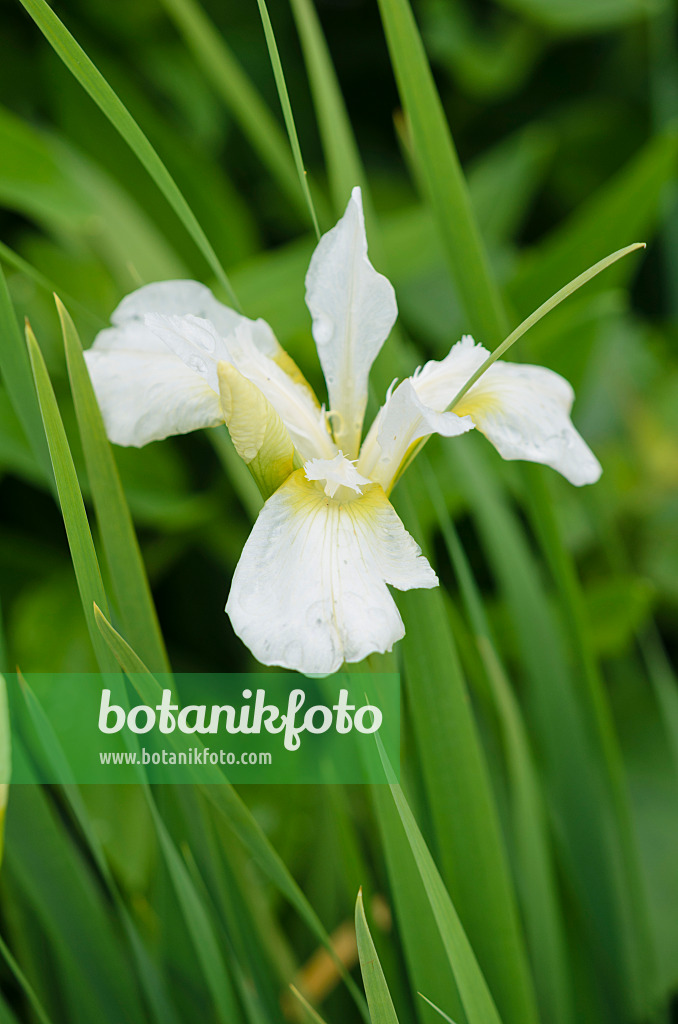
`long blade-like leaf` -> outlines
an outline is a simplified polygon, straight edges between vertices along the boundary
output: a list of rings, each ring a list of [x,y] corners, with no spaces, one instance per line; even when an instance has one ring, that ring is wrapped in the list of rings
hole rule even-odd
[[[127,143],[148,172],[184,225],[234,304],[238,304],[230,282],[214,250],[171,175],[135,120],[106,80],[45,0],[21,0],[22,4],[57,54]]]
[[[29,352],[38,399],[56,482],[58,494],[79,591],[92,643],[102,672],[118,672],[117,664],[95,623],[93,609],[95,603],[106,610],[107,601],[77,475],[56,400],[43,357],[31,328],[27,326],[26,333]]]
[[[359,184],[363,190],[363,205],[369,207],[364,170],[356,142],[317,13],[312,0],[290,0],[304,54],[326,161],[334,211],[338,217],[343,212],[353,187]]]
[[[0,937],[0,951],[8,967],[26,996],[40,1024],[52,1024],[33,988],[22,970],[1,936]]]
[[[406,683],[410,708],[442,872],[462,922],[501,1013],[507,1021],[536,1021],[536,1003],[529,972],[521,925],[486,760],[480,740],[442,593],[436,589],[421,593],[409,592],[398,596],[407,630],[402,646]],[[414,535],[421,538],[410,481],[400,495],[399,506]],[[477,885],[478,876],[484,879],[482,888]],[[486,927],[488,919],[493,919],[493,928]]]
[[[399,784],[391,782],[390,791],[412,853],[449,960],[450,967],[454,974],[469,1024],[500,1024],[500,1018],[486,983],[452,902]],[[377,739],[387,777],[393,779],[393,772],[383,747]]]
[[[160,844],[184,918],[205,977],[218,1019],[223,1024],[239,1024],[243,1019],[237,1003],[229,975],[221,953],[210,917],[184,863],[179,854],[148,790],[146,790],[149,806]]]
[[[46,479],[53,483],[53,475],[38,404],[33,383],[30,363],[21,331],[18,324],[1,265],[0,268],[0,373],[12,405],[19,419],[36,458],[45,471]]]
[[[633,954],[637,939],[637,926],[629,916],[627,884],[622,877],[623,855],[614,804],[609,800],[608,771],[604,749],[588,725],[579,692],[579,677],[573,677],[559,619],[544,588],[540,570],[510,506],[486,465],[486,456],[481,446],[473,444],[456,446],[450,454],[453,470],[468,496],[480,535],[510,613],[527,680],[525,711],[541,767],[549,807],[563,825],[558,831],[559,850],[586,914],[593,949],[602,962],[614,963],[620,1004],[637,1000],[638,964]]]
[[[164,7],[179,29],[200,64],[263,162],[284,191],[287,197],[303,214],[307,215],[307,200],[300,190],[296,167],[285,135],[277,121],[213,23],[195,0],[160,0]]]
[[[311,930],[330,953],[335,961],[365,1020],[367,1011],[365,1004],[354,983],[337,957],[327,933],[315,912],[266,836],[236,792],[219,769],[214,768],[215,777],[219,775],[221,784],[204,786],[202,790],[205,796],[225,818],[230,827],[273,883],[295,908]],[[112,626],[101,610],[95,606],[94,611],[97,625],[119,664],[145,701],[153,706],[160,701],[162,694],[160,685],[127,642]]]
[[[30,263],[6,245],[0,241],[0,261],[5,262],[26,276],[44,290],[52,294],[57,290],[56,284],[38,270]],[[62,290],[61,293],[66,301],[91,323],[94,328],[100,329],[106,326],[105,322],[76,299],[72,297]]]
[[[361,888],[356,902],[355,915],[355,924],[359,958],[372,1024],[398,1024],[398,1019],[365,915]]]
[[[168,672],[169,665],[143,562],[117,468],[73,321],[61,302],[56,298],[61,323],[69,375],[91,490],[111,579],[124,627],[133,645],[145,662],[155,671]]]
[[[520,884],[519,890],[534,971],[535,983],[543,1016],[557,1024],[572,1024],[573,1012],[563,922],[558,901],[557,886],[544,805],[533,755],[521,711],[495,646],[484,605],[465,552],[446,508],[438,482],[425,456],[418,465],[433,503],[444,541],[459,584],[461,594],[490,687],[501,728],[511,793],[512,817],[511,834]]]
[[[308,182],[295,123],[280,57],[272,25],[265,0],[257,0],[274,76],[293,155],[302,192],[306,200],[312,224],[317,237],[321,237],[316,213]]]
[[[408,0],[379,0],[381,15],[401,98],[410,129],[418,168],[446,248],[448,262],[466,312],[471,332],[486,344],[495,346],[506,334],[506,320],[499,294],[491,276],[487,259],[470,202],[467,187],[417,26]]]
[[[421,993],[418,994],[436,1011],[436,1013],[440,1016],[449,1024],[455,1024],[451,1017],[450,1017],[434,1003],[427,997]]]
[[[448,407],[451,411],[470,389],[495,362],[502,356],[528,331],[562,302],[603,271],[630,253],[645,247],[645,243],[634,243],[609,255],[579,275],[560,289],[532,313],[505,338],[463,385],[452,400]],[[426,436],[413,447],[407,459],[399,471],[399,476],[404,472],[430,439]]]
[[[641,248],[645,248],[645,242],[631,244],[609,255],[590,267],[560,289],[540,306],[506,337],[504,341],[495,349],[462,387],[452,401],[449,408],[453,408],[494,362],[500,358],[532,327],[562,302],[592,279],[622,258]]]
[[[6,683],[4,678],[0,673],[0,865],[2,861],[4,841],[4,825],[9,793],[9,785],[11,773],[11,741],[9,712]]]
[[[122,894],[108,863],[101,840],[88,815],[82,795],[76,783],[65,752],[49,718],[26,680],[20,676],[25,703],[43,754],[53,776],[59,779],[64,795],[79,826],[89,845],[89,849],[113,899],[137,963],[137,972],[140,985],[145,994],[157,1024],[178,1024],[178,1018],[158,966],[143,943],[138,927],[128,909]]]

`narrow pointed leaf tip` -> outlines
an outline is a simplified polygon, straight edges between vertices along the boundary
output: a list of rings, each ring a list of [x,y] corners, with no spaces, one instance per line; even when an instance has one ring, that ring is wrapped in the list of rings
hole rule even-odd
[[[468,391],[492,365],[500,358],[532,327],[567,298],[599,274],[619,260],[637,250],[646,248],[646,242],[636,242],[616,251],[594,264],[555,293],[531,314],[495,349],[489,354],[487,358],[471,377],[467,380],[451,402],[449,408],[453,409]]]
[[[440,1009],[435,1003],[422,993],[418,991],[418,995],[426,1002],[446,1021],[450,1024],[455,1024],[455,1021]]]
[[[365,915],[361,887],[356,901],[355,920],[359,959],[372,1024],[398,1024],[398,1019]]]

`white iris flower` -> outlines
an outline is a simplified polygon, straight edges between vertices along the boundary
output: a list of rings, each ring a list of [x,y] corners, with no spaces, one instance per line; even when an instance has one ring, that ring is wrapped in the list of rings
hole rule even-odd
[[[452,437],[477,427],[506,459],[524,459],[552,466],[576,486],[596,481],[602,467],[570,422],[573,388],[558,374],[537,366],[495,362],[450,410],[451,402],[490,353],[467,336],[454,345],[445,359],[430,362],[392,389],[361,445],[370,369],[398,316],[392,285],[369,263],[360,189],[355,188],[343,218],[318,242],[306,278],[306,299],[330,401],[327,412],[264,321],[245,318],[217,301],[206,287],[190,280],[147,285],[125,298],[112,315],[112,327],[99,333],[86,358],[110,439],[116,444],[139,446],[164,437],[227,422],[236,449],[248,465],[266,499],[236,569],[226,607],[234,629],[261,662],[313,674],[329,674],[372,653],[389,651],[405,630],[388,585],[403,590],[435,587],[439,580],[387,498],[415,443],[435,432]]]

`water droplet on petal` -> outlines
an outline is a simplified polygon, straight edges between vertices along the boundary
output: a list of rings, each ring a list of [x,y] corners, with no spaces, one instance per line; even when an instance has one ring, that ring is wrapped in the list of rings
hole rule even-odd
[[[189,368],[202,375],[206,375],[206,364],[204,360],[195,355],[191,355],[187,360],[187,364]]]
[[[215,351],[216,343],[215,339],[209,331],[202,329],[199,334],[198,341],[202,348],[209,353],[213,353]]]

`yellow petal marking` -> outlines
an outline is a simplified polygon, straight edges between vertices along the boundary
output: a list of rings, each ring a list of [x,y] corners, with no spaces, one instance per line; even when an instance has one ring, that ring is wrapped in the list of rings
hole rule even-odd
[[[295,451],[288,432],[281,419],[262,392],[229,363],[222,361],[218,365],[218,373],[221,403],[224,417],[236,451],[247,465],[265,501],[293,473]]]

